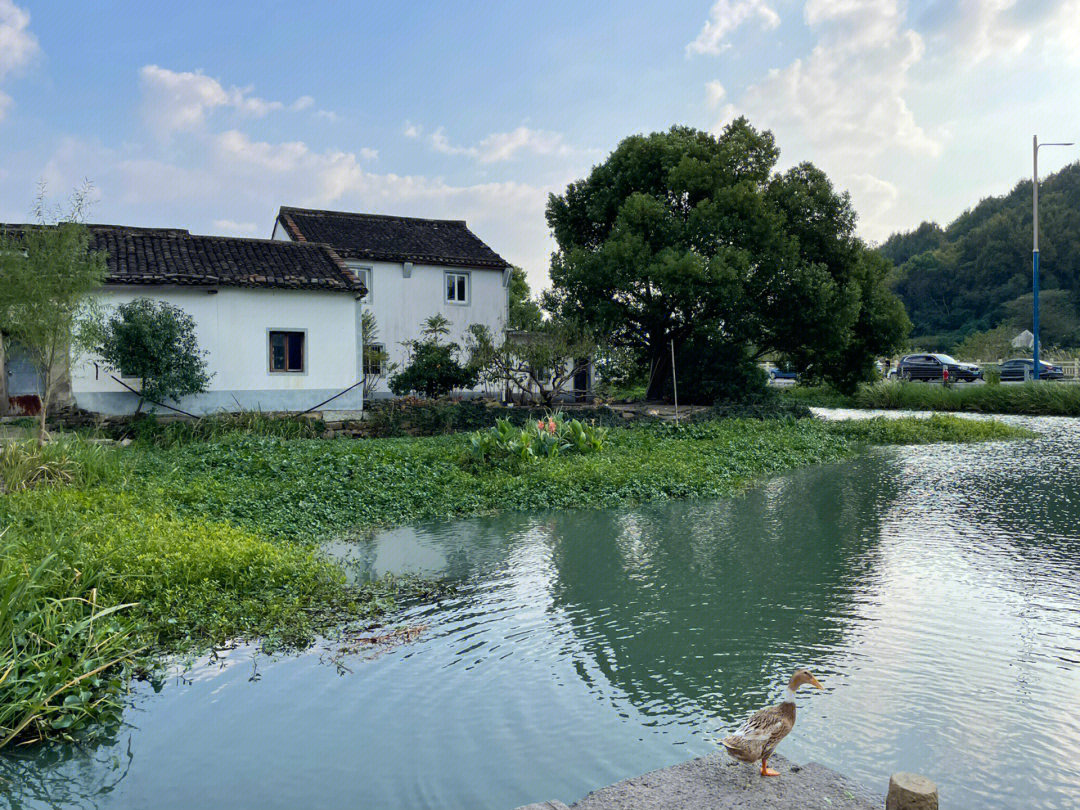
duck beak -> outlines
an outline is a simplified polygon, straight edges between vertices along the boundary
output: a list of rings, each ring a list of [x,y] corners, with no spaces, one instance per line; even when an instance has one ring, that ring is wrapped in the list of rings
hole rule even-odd
[[[809,681],[811,685],[818,689],[823,689],[823,687],[820,683],[814,676],[810,675],[810,681]]]

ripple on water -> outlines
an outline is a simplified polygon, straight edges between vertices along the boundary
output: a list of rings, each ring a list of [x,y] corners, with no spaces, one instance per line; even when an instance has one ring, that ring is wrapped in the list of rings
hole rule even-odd
[[[571,801],[600,785],[716,749],[714,738],[778,695],[793,668],[809,665],[827,689],[800,697],[798,725],[781,750],[795,759],[821,761],[881,790],[896,769],[923,772],[939,783],[948,806],[1059,808],[1080,796],[1080,603],[1075,597],[1080,561],[1080,431],[1075,420],[1006,418],[1044,434],[1034,442],[877,450],[849,463],[799,470],[769,480],[739,498],[713,502],[656,504],[632,510],[511,515],[414,527],[338,543],[367,575],[389,571],[443,573],[462,583],[457,596],[409,610],[399,621],[428,626],[418,641],[367,660],[345,659],[350,672],[339,673],[318,651],[268,662],[241,648],[216,665],[197,667],[157,695],[142,692],[115,744],[91,751],[53,749],[28,759],[5,761],[8,802],[20,807],[184,808],[205,805],[208,796],[234,807],[356,806],[505,808],[548,797]]]

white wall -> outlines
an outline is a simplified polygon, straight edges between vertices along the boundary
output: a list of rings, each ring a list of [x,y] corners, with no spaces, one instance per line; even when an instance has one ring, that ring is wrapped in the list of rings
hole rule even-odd
[[[138,298],[164,300],[179,307],[194,318],[199,348],[208,351],[207,368],[213,374],[207,394],[183,400],[181,407],[205,412],[237,409],[236,399],[244,409],[281,410],[303,410],[360,380],[358,339],[360,306],[352,293],[268,288],[221,288],[213,295],[205,288],[153,286],[108,286],[98,297],[107,308]],[[136,399],[103,368],[95,365],[93,356],[78,359],[72,369],[72,392],[77,404],[90,410],[115,413],[133,410]],[[306,331],[304,373],[269,372],[268,330]],[[360,408],[359,388],[325,407],[332,410]]]
[[[401,342],[419,338],[424,319],[435,314],[442,314],[450,323],[450,340],[463,345],[466,330],[473,323],[484,323],[498,339],[506,325],[508,299],[503,270],[460,268],[419,264],[412,265],[408,275],[404,264],[378,261],[366,262],[349,260],[345,263],[356,272],[361,268],[369,268],[369,293],[364,306],[375,315],[378,328],[378,342],[385,346],[390,361],[403,365],[407,360],[408,351]],[[469,274],[470,293],[467,304],[446,301],[446,272]],[[376,393],[389,393],[385,377],[376,388]]]

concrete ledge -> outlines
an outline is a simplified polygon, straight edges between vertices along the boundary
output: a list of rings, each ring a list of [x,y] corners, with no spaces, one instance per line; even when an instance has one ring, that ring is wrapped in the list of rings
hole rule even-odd
[[[725,753],[717,753],[626,780],[593,792],[572,806],[573,810],[737,810],[875,810],[882,807],[884,797],[876,796],[840,774],[816,763],[798,766],[777,755],[770,758],[768,766],[780,772],[779,777],[763,778],[758,773],[758,766],[736,762]]]

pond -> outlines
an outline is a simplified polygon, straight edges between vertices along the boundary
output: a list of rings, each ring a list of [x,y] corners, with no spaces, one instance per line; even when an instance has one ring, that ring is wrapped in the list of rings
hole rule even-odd
[[[0,759],[0,798],[12,807],[189,808],[508,808],[553,797],[570,803],[595,787],[718,749],[716,740],[751,711],[778,698],[791,671],[807,665],[827,690],[799,696],[799,721],[779,752],[797,761],[818,760],[882,793],[893,770],[919,771],[939,782],[945,806],[1054,808],[1075,805],[1080,793],[1080,424],[1076,420],[1015,418],[1044,434],[1034,442],[879,449],[847,463],[803,469],[762,482],[740,497],[721,501],[654,504],[630,510],[515,514],[404,528],[333,544],[366,574],[412,571],[452,577],[461,590],[437,605],[414,607],[399,621],[425,627],[417,640],[376,654],[340,656],[325,645],[303,655],[267,660],[242,647],[173,678],[157,693],[142,684],[113,743],[94,748],[52,747]]]

